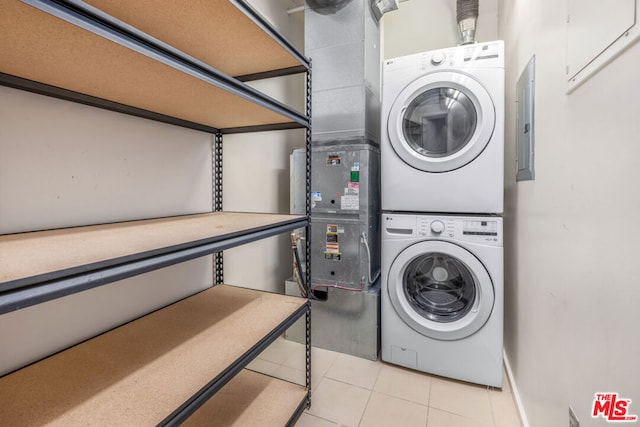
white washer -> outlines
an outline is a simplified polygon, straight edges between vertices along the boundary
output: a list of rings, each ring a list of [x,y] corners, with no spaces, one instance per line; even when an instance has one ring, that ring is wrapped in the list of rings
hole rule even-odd
[[[502,40],[416,54],[383,61],[381,157],[382,187],[382,211],[394,211],[462,213],[503,213],[504,117],[504,45]]]
[[[503,373],[503,261],[502,218],[489,216],[417,215],[383,213],[381,319],[382,360],[391,363],[450,378],[502,388]]]

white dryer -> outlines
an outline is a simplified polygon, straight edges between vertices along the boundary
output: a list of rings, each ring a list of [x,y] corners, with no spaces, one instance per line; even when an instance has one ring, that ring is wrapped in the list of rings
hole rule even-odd
[[[462,213],[503,213],[504,125],[504,45],[502,40],[416,54],[383,61],[381,160],[382,186],[382,211],[394,211]]]
[[[391,214],[382,214],[383,235],[382,241],[381,344],[383,361],[450,378],[497,387],[503,387],[503,255],[502,222],[501,217]]]

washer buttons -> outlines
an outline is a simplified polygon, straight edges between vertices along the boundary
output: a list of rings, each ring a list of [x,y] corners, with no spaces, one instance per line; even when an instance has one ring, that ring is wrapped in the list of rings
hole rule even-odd
[[[438,234],[442,233],[445,229],[445,225],[442,221],[436,220],[437,221],[433,221],[430,226],[432,232],[436,234]]]

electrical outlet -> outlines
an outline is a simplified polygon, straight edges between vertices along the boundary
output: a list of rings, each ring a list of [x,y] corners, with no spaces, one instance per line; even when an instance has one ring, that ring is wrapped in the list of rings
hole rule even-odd
[[[569,427],[579,427],[579,421],[572,408],[569,405]]]

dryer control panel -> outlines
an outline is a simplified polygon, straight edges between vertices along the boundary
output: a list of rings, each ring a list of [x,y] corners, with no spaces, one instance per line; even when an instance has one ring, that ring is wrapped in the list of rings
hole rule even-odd
[[[384,61],[383,65],[385,72],[389,72],[410,67],[417,68],[424,71],[449,68],[504,68],[504,45],[503,41],[495,41],[491,42],[487,42],[419,53],[397,58],[389,59]]]

